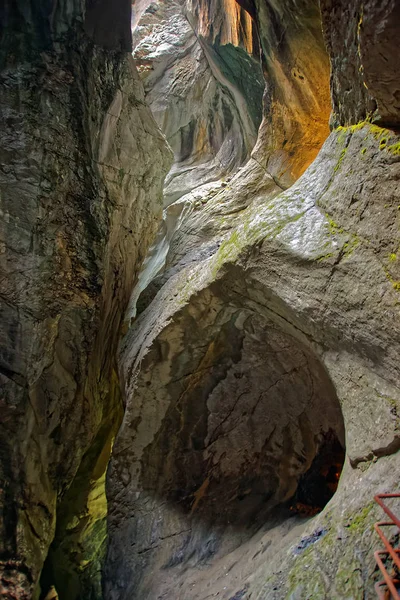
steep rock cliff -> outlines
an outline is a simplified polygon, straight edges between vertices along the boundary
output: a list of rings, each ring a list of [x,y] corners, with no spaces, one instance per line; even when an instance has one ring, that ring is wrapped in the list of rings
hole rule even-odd
[[[144,101],[144,93],[131,58],[130,3],[120,0],[111,11],[108,2],[86,3],[6,2],[1,9],[1,85],[2,131],[0,146],[1,176],[0,335],[1,423],[1,490],[0,577],[2,598],[28,598],[39,593],[38,579],[53,540],[43,578],[43,592],[55,582],[65,598],[101,597],[98,558],[104,550],[106,503],[104,487],[105,469],[122,412],[115,357],[120,324],[140,264],[157,227],[161,211],[162,180],[171,163],[166,143]]]
[[[152,252],[162,256],[166,267],[139,299],[139,317],[128,311],[117,366],[116,353],[123,315],[140,265],[155,234],[161,212],[161,181],[172,162],[165,141],[145,102],[145,94],[130,57],[129,1],[26,2],[19,0],[2,6],[1,95],[4,127],[1,142],[1,339],[0,344],[1,412],[1,594],[8,599],[44,596],[54,584],[62,598],[224,600],[355,600],[373,599],[375,539],[372,524],[379,514],[372,502],[373,493],[398,489],[400,433],[399,320],[399,197],[400,141],[396,133],[399,118],[396,49],[399,15],[396,0],[343,3],[324,0],[263,0],[138,1],[135,14],[135,55],[150,104],[174,151],[174,164],[165,189],[165,203],[171,203],[169,237],[161,233]],[[263,105],[259,91],[259,51],[266,82]],[[331,65],[332,128],[329,135],[329,58]],[[130,296],[134,306],[143,285]],[[100,585],[106,543],[109,547]],[[181,209],[189,195],[190,211]],[[262,110],[263,120],[253,149]]]
[[[190,220],[193,232],[205,221],[214,228],[214,251],[205,244],[180,263],[126,338],[122,359],[128,406],[116,446],[110,474],[110,543],[108,583],[116,579],[122,586],[116,597],[134,594],[131,581],[139,597],[172,596],[181,588],[182,597],[204,599],[209,581],[213,593],[229,599],[244,587],[252,598],[314,597],[359,598],[372,591],[374,533],[369,526],[373,520],[372,492],[397,486],[398,454],[385,459],[399,448],[398,407],[400,396],[397,356],[399,351],[398,310],[398,183],[399,158],[380,146],[376,129],[367,126],[333,133],[317,159],[295,186],[283,194],[270,193],[232,217],[235,198],[229,189]],[[275,535],[260,531],[252,538],[252,526],[272,526],[265,510],[294,493],[299,478],[310,466],[329,428],[341,442],[339,399],[346,432],[347,463],[339,487],[328,509],[310,523],[310,533],[321,530],[327,538],[308,550],[305,559],[295,551],[301,536],[287,533],[303,521],[290,515]],[[381,170],[386,172],[384,191],[387,206],[381,207]],[[376,164],[365,183],[365,160]],[[224,230],[231,219],[237,226],[227,235]],[[256,554],[273,541],[269,553]],[[328,422],[317,420],[322,409]],[[303,567],[313,563],[312,576]],[[215,523],[214,511],[223,522]]]
[[[329,93],[329,61],[326,51],[322,33],[319,5],[318,1],[302,0],[292,0],[279,3],[260,0],[255,0],[252,4],[261,42],[266,83],[264,98],[263,122],[259,134],[254,156],[284,187],[292,184],[304,171],[316,156],[329,132],[328,122],[330,110]]]
[[[331,84],[333,111],[333,121],[335,125],[348,125],[369,117],[377,121],[383,126],[398,127],[400,110],[399,69],[395,50],[400,21],[400,7],[395,0],[388,0],[378,4],[375,0],[357,1],[350,3],[321,0],[321,10],[325,37],[332,64]]]
[[[260,62],[260,49],[256,27],[250,15],[233,0],[215,0],[211,2],[172,1],[154,2],[144,0],[135,3],[133,13],[133,40],[135,61],[145,86],[147,100],[156,119],[174,151],[174,163],[166,179],[164,189],[164,214],[156,239],[148,255],[126,317],[127,323],[135,315],[140,294],[164,267],[170,244],[176,232],[196,205],[205,201],[223,188],[239,167],[247,161],[254,146],[262,115],[262,100],[264,84]]]

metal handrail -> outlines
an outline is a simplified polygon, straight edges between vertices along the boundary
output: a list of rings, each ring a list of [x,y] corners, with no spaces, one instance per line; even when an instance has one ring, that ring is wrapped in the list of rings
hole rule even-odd
[[[396,568],[400,573],[400,549],[394,547],[382,531],[382,527],[391,526],[396,526],[400,530],[400,520],[383,501],[389,498],[400,498],[400,493],[382,493],[374,496],[374,500],[378,503],[390,519],[390,521],[382,521],[375,523],[374,527],[385,547],[385,550],[379,550],[374,553],[375,559],[384,579],[375,584],[375,590],[378,596],[379,600],[388,600],[392,598],[395,600],[400,600],[400,592],[399,594],[400,580],[395,576],[391,576],[388,572],[382,558],[388,559],[389,557]]]

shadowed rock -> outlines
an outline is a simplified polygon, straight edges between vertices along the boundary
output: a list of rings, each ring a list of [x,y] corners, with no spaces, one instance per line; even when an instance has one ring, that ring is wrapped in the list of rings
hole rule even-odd
[[[115,3],[113,15],[104,13],[104,3],[90,3],[85,19],[84,2],[23,2],[7,2],[2,7],[1,98],[2,112],[1,161],[0,348],[1,418],[0,483],[0,594],[7,599],[37,597],[40,592],[38,580],[51,543],[46,576],[42,579],[44,596],[53,582],[66,598],[101,596],[99,567],[104,551],[106,506],[104,478],[112,441],[121,418],[120,397],[115,360],[120,325],[139,266],[156,229],[161,210],[162,179],[170,164],[164,139],[145,104],[143,90],[136,73],[129,51],[129,2]],[[92,32],[96,46],[84,30]]]

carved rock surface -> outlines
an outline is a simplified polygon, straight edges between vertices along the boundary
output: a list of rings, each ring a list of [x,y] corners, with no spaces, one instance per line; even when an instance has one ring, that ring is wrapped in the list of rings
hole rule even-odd
[[[115,355],[121,320],[141,261],[154,234],[161,211],[162,180],[171,162],[164,139],[145,103],[143,90],[130,55],[130,3],[116,2],[112,16],[103,2],[88,9],[85,19],[83,2],[58,2],[53,9],[45,2],[32,11],[30,2],[6,2],[2,9],[1,101],[2,111],[2,133],[0,145],[1,227],[0,280],[0,329],[1,435],[0,470],[1,479],[0,580],[2,598],[30,598],[38,593],[38,580],[52,540],[53,544],[42,579],[44,594],[48,585],[56,583],[65,598],[101,597],[98,559],[104,551],[106,505],[104,479],[112,442],[122,414]]]
[[[398,189],[399,159],[378,142],[386,135],[396,144],[395,134],[367,126],[333,132],[316,160],[295,185],[281,194],[272,181],[258,200],[251,203],[239,192],[244,172],[233,178],[231,185],[190,217],[180,235],[191,237],[206,222],[212,239],[196,245],[187,258],[180,259],[166,274],[167,281],[127,335],[121,359],[128,407],[116,442],[109,475],[110,541],[106,574],[108,597],[173,597],[180,589],[184,598],[207,598],[208,581],[214,594],[229,598],[244,587],[254,598],[308,598],[314,585],[327,597],[339,598],[355,585],[354,599],[372,591],[374,533],[367,526],[374,518],[370,500],[382,480],[386,488],[397,485],[393,467],[398,464],[400,384],[397,360],[400,340],[398,324],[398,259],[393,251],[398,245]],[[315,577],[303,578],[295,569],[305,561],[294,550],[305,524],[296,517],[268,516],[268,509],[293,494],[300,477],[318,454],[318,445],[329,428],[342,441],[341,413],[345,424],[347,463],[337,492],[327,508],[308,525],[310,534],[320,528],[327,534],[306,553]],[[273,542],[274,546],[254,564],[249,553]],[[274,533],[253,533],[261,523]],[[336,578],[336,570],[343,571],[348,564],[346,576]],[[359,568],[366,572],[361,581],[357,580]],[[384,211],[380,200],[383,192],[387,202]],[[232,569],[241,576],[225,578]],[[370,168],[365,178],[365,160]]]
[[[249,158],[257,137],[257,130],[261,120],[262,97],[264,86],[256,35],[251,17],[234,0],[197,3],[182,0],[151,2],[146,0],[135,3],[133,33],[134,57],[146,89],[146,98],[157,121],[173,149],[175,157],[174,165],[166,181],[164,200],[166,206],[201,185],[223,178],[233,172]]]
[[[374,493],[399,489],[400,409],[399,326],[400,254],[400,156],[397,45],[399,26],[397,0],[344,3],[327,0],[198,0],[137,0],[134,15],[135,55],[145,90],[130,55],[130,1],[31,2],[6,0],[0,9],[2,137],[0,143],[0,412],[0,586],[5,600],[49,598],[55,585],[61,600],[207,600],[372,600],[377,576],[373,554],[379,543],[371,525],[382,516],[372,501]],[[175,160],[164,191],[168,214],[152,252],[164,269],[138,299],[142,286],[131,292],[161,216],[163,177],[173,161],[160,127],[171,144]],[[329,135],[329,70],[331,65],[332,131]],[[137,319],[129,309],[121,327],[128,301],[139,306]],[[156,272],[146,261],[147,280]],[[259,55],[266,84],[263,96]]]
[[[316,156],[329,132],[328,121],[331,108],[329,96],[329,61],[322,34],[319,4],[317,0],[288,0],[279,3],[267,0],[255,0],[253,6],[262,49],[264,70],[266,84],[264,96],[263,119],[253,156],[284,186],[291,185],[304,171]]]
[[[193,207],[204,202],[226,186],[232,175],[248,159],[256,141],[256,133],[262,117],[262,100],[264,83],[260,62],[260,49],[255,25],[249,13],[233,0],[194,1],[168,0],[153,2],[139,0],[134,6],[133,25],[134,57],[145,86],[147,99],[158,123],[165,134],[174,152],[174,163],[165,181],[163,219],[155,240],[148,254],[126,316],[127,324],[141,308],[143,296],[138,306],[138,299],[144,289],[150,292],[149,284],[164,267],[171,241]]]
[[[266,63],[266,110],[253,157],[227,181],[227,186],[211,194],[205,194],[172,238],[164,271],[139,300],[141,312],[124,339],[120,359],[126,409],[109,468],[109,547],[105,567],[105,597],[116,598],[184,598],[186,600],[220,597],[226,600],[373,599],[376,578],[373,550],[378,546],[372,526],[380,512],[373,505],[374,492],[398,488],[400,373],[397,359],[399,352],[399,138],[393,130],[357,121],[350,96],[342,102],[351,115],[349,127],[338,127],[329,136],[315,160],[289,189],[285,189],[308,164],[296,153],[296,145],[286,154],[278,122],[286,107],[286,128],[295,128],[300,156],[313,117],[303,95],[310,94],[318,107],[318,134],[312,153],[327,130],[328,112],[326,105],[328,62],[322,46],[318,6],[313,2],[284,2],[278,10],[273,3],[254,3],[250,8],[258,23]],[[346,456],[337,492],[319,515],[309,520],[291,512],[287,501],[319,505],[315,494],[329,484],[328,472],[341,469],[341,450]],[[319,69],[320,79],[292,73],[294,48],[309,39],[310,71]],[[346,55],[347,37],[335,37],[337,46],[329,49],[333,66],[332,84],[335,96],[335,65]],[[385,25],[380,3],[369,3],[377,31]],[[322,3],[324,36],[333,35]],[[358,22],[352,12],[348,17],[350,31]]]
[[[372,116],[381,126],[399,127],[400,103],[400,88],[399,84],[400,70],[396,50],[400,20],[400,6],[396,0],[388,0],[379,3],[374,0],[347,2],[327,0],[321,0],[321,10],[326,41],[331,60],[332,70],[331,80],[334,121],[336,125],[348,125]]]

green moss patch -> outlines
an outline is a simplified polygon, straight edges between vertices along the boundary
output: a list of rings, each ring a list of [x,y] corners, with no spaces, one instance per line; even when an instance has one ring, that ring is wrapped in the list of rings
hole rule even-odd
[[[388,146],[387,148],[386,148],[388,152],[395,156],[400,156],[400,142]]]
[[[351,515],[347,522],[345,526],[349,529],[350,532],[360,534],[364,533],[366,529],[373,529],[373,523],[374,519],[371,516],[372,509],[375,507],[374,501],[372,501],[364,507],[358,512]]]
[[[333,235],[340,234],[344,232],[344,229],[332,219],[330,217],[328,214],[324,214],[327,220],[326,227],[327,225],[330,234]]]
[[[365,140],[371,135],[375,140],[379,141],[379,150],[386,150],[391,154],[395,156],[400,156],[400,142],[390,144],[390,141],[397,137],[394,132],[388,129],[380,127],[377,125],[372,124],[367,120],[366,120],[353,125],[345,127],[341,126],[336,129],[339,134],[337,143],[342,144],[347,137],[348,134],[352,134],[361,129],[367,128]],[[341,160],[344,158],[344,152],[343,150],[338,164],[335,169],[335,171],[339,168]],[[361,154],[365,154],[368,148],[362,148]]]
[[[338,171],[346,154],[347,150],[347,146],[346,148],[342,149],[338,162],[335,167],[334,170],[336,172]]]

